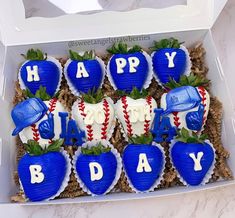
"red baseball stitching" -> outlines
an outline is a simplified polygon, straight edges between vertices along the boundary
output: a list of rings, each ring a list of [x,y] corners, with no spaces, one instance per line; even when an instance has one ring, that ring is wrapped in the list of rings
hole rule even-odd
[[[50,100],[49,103],[49,112],[53,112],[55,110],[57,101],[59,99],[54,98]]]
[[[150,127],[150,120],[146,120],[145,118],[144,129],[146,135],[149,131]],[[147,104],[150,106],[150,115],[152,112],[152,97],[150,96],[149,95],[146,99]]]
[[[127,111],[127,107],[128,107],[126,96],[123,96],[121,99],[122,105],[124,116],[125,121],[127,126],[127,132],[128,136],[132,136],[133,134],[132,126],[130,121],[129,119],[129,115]]]
[[[81,100],[78,105],[79,111],[80,111],[82,116],[83,116],[83,120],[85,119],[86,115],[84,111],[85,109],[85,105],[84,100]],[[93,132],[92,127],[91,125],[87,125],[86,127],[87,131],[88,141],[92,141],[93,139]]]
[[[205,124],[206,118],[205,114],[206,112],[206,92],[204,87],[200,86],[199,88],[198,86],[198,90],[200,95],[202,99],[202,103],[204,106],[204,110],[203,115],[204,113],[203,118],[203,124]]]
[[[101,135],[102,135],[101,139],[107,139],[107,130],[109,122],[110,111],[108,101],[105,99],[104,98],[103,105],[103,109],[105,113],[104,116],[105,114],[105,119],[103,125],[102,123],[103,127],[100,129],[102,130]]]
[[[36,124],[32,124],[31,127],[31,129],[33,133],[33,140],[37,142],[38,142],[40,138],[39,137],[39,132],[37,128],[36,129]]]
[[[179,127],[181,123],[180,123],[179,119],[180,119],[178,116],[178,112],[172,112],[174,121],[174,125],[177,127]]]

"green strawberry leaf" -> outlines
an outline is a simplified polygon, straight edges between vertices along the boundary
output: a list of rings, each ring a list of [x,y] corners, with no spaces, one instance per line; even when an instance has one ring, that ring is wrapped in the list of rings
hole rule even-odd
[[[107,147],[103,145],[102,144],[101,142],[96,145],[91,147],[86,146],[88,147],[81,147],[81,153],[85,155],[97,155],[97,156],[103,153],[106,153],[111,151],[111,148],[109,147]]]
[[[186,143],[199,143],[203,144],[208,137],[208,136],[204,134],[200,135],[199,135],[195,132],[190,132],[186,129],[183,127],[180,132],[179,130],[176,138],[177,141],[180,141]]]
[[[46,152],[45,150],[46,153],[51,152],[56,152],[60,151],[61,147],[63,144],[64,140],[59,139],[54,141],[52,143],[46,147]]]
[[[94,60],[95,58],[95,52],[93,51],[85,51],[83,55],[81,55],[74,51],[70,50],[69,49],[70,59],[73,60],[81,61],[90,60]]]
[[[44,101],[47,101],[53,98],[57,98],[55,97],[59,95],[59,92],[57,92],[52,98],[48,93],[47,95],[46,88],[47,87],[40,86],[39,90],[37,90],[34,96],[28,88],[25,89],[27,90],[23,90],[24,95],[29,98],[39,98]]]
[[[27,60],[40,60],[38,61],[42,60],[46,60],[47,58],[47,54],[44,55],[42,51],[38,49],[34,50],[35,49],[30,49],[28,50],[26,55],[24,54],[21,55]]]
[[[94,89],[88,91],[88,93],[83,93],[82,95],[82,99],[86,102],[92,104],[96,104],[102,101],[104,97],[104,95],[101,89],[98,89],[97,92],[95,88],[92,88]]]
[[[165,48],[180,48],[180,45],[184,43],[183,42],[179,42],[177,39],[173,38],[169,38],[167,39],[163,39],[159,41],[155,41],[154,44],[154,46],[149,48],[151,49],[149,50],[155,51]]]
[[[28,140],[28,142],[26,143],[24,143],[25,150],[31,155],[40,155],[44,154],[44,150],[39,144],[39,143],[33,140]]]
[[[153,138],[152,134],[150,132],[147,134],[141,134],[140,136],[136,135],[132,137],[129,137],[129,143],[136,144],[136,145],[143,144],[150,144],[148,145],[152,144]]]
[[[141,52],[142,50],[143,49],[139,46],[138,45],[134,45],[134,46],[129,48],[129,50],[127,44],[122,42],[118,42],[120,43],[116,43],[111,46],[112,47],[106,50],[111,54],[129,54],[137,52]]]
[[[183,75],[181,76],[179,82],[176,82],[174,79],[170,78],[168,84],[167,82],[164,86],[170,89],[179,88],[177,87],[186,86],[192,86],[194,87],[203,86],[207,85],[210,81],[208,79],[200,77],[191,72],[189,76]]]
[[[42,155],[51,152],[59,152],[61,147],[62,146],[64,141],[60,139],[60,140],[53,141],[50,145],[46,146],[43,149],[40,145],[39,142],[37,142],[33,140],[28,140],[27,143],[24,143],[25,150],[31,155],[34,156]]]

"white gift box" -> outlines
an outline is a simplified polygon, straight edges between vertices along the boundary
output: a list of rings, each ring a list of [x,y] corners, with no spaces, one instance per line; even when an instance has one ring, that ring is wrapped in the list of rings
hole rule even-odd
[[[14,83],[17,78],[17,70],[20,64],[23,60],[20,54],[25,53],[30,48],[39,48],[51,55],[57,57],[63,57],[68,54],[69,49],[77,49],[84,50],[95,49],[98,53],[102,53],[111,45],[116,41],[122,40],[131,45],[135,44],[139,44],[143,47],[150,47],[153,41],[167,37],[173,37],[177,38],[181,41],[185,41],[185,46],[192,46],[201,41],[206,51],[206,62],[209,69],[208,76],[212,83],[212,92],[223,104],[223,117],[222,140],[224,146],[230,153],[228,164],[235,175],[235,118],[233,108],[232,95],[234,87],[227,87],[227,78],[222,69],[214,44],[211,32],[211,28],[226,2],[226,0],[188,0],[186,5],[180,5],[158,9],[150,8],[142,8],[130,11],[121,12],[115,11],[105,11],[89,14],[74,14],[51,17],[31,17],[25,18],[25,8],[22,0],[0,0],[0,102],[0,179],[0,203],[10,203],[10,197],[17,192],[17,188],[13,180],[13,171],[17,168],[15,158],[16,153],[15,138],[10,135],[14,127],[11,119],[10,112],[12,108],[12,100],[15,94],[14,87]],[[54,200],[49,202],[29,203],[23,204],[51,204],[84,202],[107,201],[124,200],[157,197],[215,188],[232,184],[235,184],[235,181],[220,181],[203,186],[193,187],[175,187],[144,194],[116,193],[109,194],[105,196],[95,197],[86,196],[73,199],[66,199]],[[59,3],[63,1],[55,0],[50,2]]]

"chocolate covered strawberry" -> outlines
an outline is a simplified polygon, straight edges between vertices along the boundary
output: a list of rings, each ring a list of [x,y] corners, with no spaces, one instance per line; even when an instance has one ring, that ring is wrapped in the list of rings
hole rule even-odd
[[[81,98],[80,98],[73,104],[72,111],[72,116],[77,122],[80,128],[86,132],[86,137],[88,141],[106,139],[108,140],[111,136],[115,125],[115,117],[112,99],[104,96],[100,89],[96,91],[89,91],[88,94],[83,94]]]
[[[62,76],[62,69],[61,65],[58,60],[52,57],[43,54],[41,50],[37,49],[37,50],[32,49],[28,49],[27,55],[23,55],[27,61],[24,62],[21,67],[19,71],[18,77],[19,79],[21,89],[29,89],[31,93],[35,95],[38,89],[42,86],[46,88],[46,91],[51,97],[55,95],[55,94],[59,89],[60,84]]]
[[[153,191],[155,187],[159,184],[161,176],[163,172],[164,162],[164,158],[163,153],[158,144],[152,144],[153,139],[150,133],[139,136],[133,137],[130,138],[130,142],[125,148],[123,154],[123,164],[125,172],[130,184],[134,191],[139,192],[144,192]]]
[[[110,49],[106,50],[113,55],[112,56],[109,61],[107,68],[108,73],[108,77],[111,83],[114,87],[116,89],[128,92],[131,92],[135,86],[139,91],[143,88],[147,88],[151,81],[152,75],[152,71],[151,60],[147,53],[143,51],[141,47],[136,45],[129,49],[127,45],[121,42],[114,44]]]
[[[70,50],[69,52],[70,54],[70,58],[67,62],[64,69],[66,80],[67,78],[68,83],[73,94],[78,95],[83,93],[87,93],[92,90],[96,91],[101,87],[105,72],[105,67],[103,61],[99,58],[97,57],[93,51],[87,52],[87,51],[82,55],[81,55],[76,52]]]
[[[40,143],[30,140],[25,144],[24,143],[27,153],[19,160],[18,171],[19,177],[22,187],[27,198],[31,201],[40,201],[52,199],[59,195],[63,191],[66,186],[69,179],[69,175],[71,171],[71,168],[68,156],[64,152],[60,152],[61,146],[63,142],[62,139],[60,142],[59,140],[55,141],[43,149],[39,144]]]
[[[130,94],[126,95],[125,94],[119,99],[115,105],[116,109],[116,115],[123,128],[125,136],[128,137],[132,137],[132,136],[144,134],[150,131],[154,117],[154,109],[157,108],[157,104],[153,97],[149,96],[147,92],[143,89],[140,93],[137,88],[134,88]]]
[[[74,167],[78,181],[85,192],[94,195],[103,195],[109,192],[114,186],[117,182],[119,178],[121,171],[121,163],[120,156],[117,151],[111,148],[110,146],[102,144],[100,141],[99,143],[92,145],[84,143],[81,148],[76,152],[74,162]]]
[[[36,120],[32,119],[29,118],[30,121],[27,126],[24,127],[21,131],[19,135],[23,143],[25,143],[29,140],[31,139],[37,142],[42,146],[44,146],[51,143],[53,140],[60,139],[61,129],[61,120],[59,115],[60,111],[66,113],[66,110],[62,104],[58,101],[57,96],[54,96],[52,99],[46,92],[46,88],[45,88],[41,86],[39,90],[37,91],[35,95],[34,95],[28,90],[25,92],[28,97],[32,99],[36,97],[37,98],[41,99],[42,103],[46,109],[45,108],[45,113],[40,119]],[[29,114],[35,111],[36,110],[32,107],[28,109],[31,111],[26,111],[26,108],[22,108],[21,110],[17,112],[22,114],[25,113]],[[30,99],[27,100],[30,101]]]
[[[198,136],[197,134],[192,132],[191,134],[185,129],[183,128],[176,139],[172,144],[170,153],[173,164],[180,176],[182,181],[186,184],[192,186],[201,185],[199,184],[204,184],[209,181],[210,177],[213,172],[214,165],[215,159],[215,152],[213,147],[211,143],[207,140],[205,135]]]
[[[187,49],[179,43],[178,39],[170,38],[168,39],[163,39],[158,42],[155,42],[153,47],[151,47],[151,50],[155,52],[152,53],[152,58],[153,68],[155,75],[160,82],[164,85],[165,83],[169,82],[170,79],[173,79],[178,82],[180,78],[181,75],[189,73],[187,72],[190,68],[190,58]]]
[[[170,82],[164,85],[170,90],[162,95],[161,100],[161,108],[165,109],[164,114],[170,118],[171,125],[175,126],[178,128],[185,128],[197,132],[202,130],[206,122],[210,104],[210,98],[209,94],[206,89],[205,86],[209,81],[205,79],[198,77],[192,73],[188,76],[181,76],[180,80],[178,83],[174,80],[170,80]]]

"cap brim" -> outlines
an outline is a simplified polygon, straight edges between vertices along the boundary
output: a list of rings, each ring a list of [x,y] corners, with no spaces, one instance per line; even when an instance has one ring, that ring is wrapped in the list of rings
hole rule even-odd
[[[46,113],[38,113],[38,114],[34,116],[30,119],[26,120],[28,121],[26,122],[21,126],[17,126],[14,130],[13,129],[12,136],[16,136],[17,135],[25,128],[32,125],[33,124],[39,121]]]
[[[170,108],[165,110],[162,114],[164,116],[165,116],[173,112],[180,112],[189,110],[197,106],[198,104],[198,102],[192,102],[194,103],[183,104],[177,105],[180,107],[174,106],[176,107],[172,107]],[[182,109],[182,105],[186,106]]]

